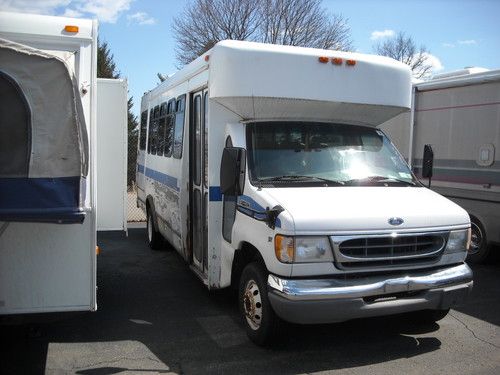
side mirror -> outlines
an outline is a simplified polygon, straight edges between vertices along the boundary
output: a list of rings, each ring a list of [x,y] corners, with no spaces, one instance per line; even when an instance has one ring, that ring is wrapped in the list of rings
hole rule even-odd
[[[422,177],[424,178],[428,178],[429,180],[429,188],[430,186],[431,180],[433,173],[433,162],[434,154],[431,145],[428,144],[424,146],[423,158],[422,171]]]
[[[233,195],[241,195],[243,192],[245,180],[246,154],[246,150],[242,148],[230,147],[226,147],[223,151],[220,172],[220,182],[222,194]]]

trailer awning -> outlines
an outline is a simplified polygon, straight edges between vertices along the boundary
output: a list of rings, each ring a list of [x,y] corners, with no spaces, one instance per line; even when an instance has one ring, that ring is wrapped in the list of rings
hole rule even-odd
[[[27,46],[0,39],[0,221],[22,221],[72,223],[84,221],[83,209],[85,180],[88,172],[88,143],[84,116],[78,86],[75,78],[70,72],[64,61],[55,56]]]

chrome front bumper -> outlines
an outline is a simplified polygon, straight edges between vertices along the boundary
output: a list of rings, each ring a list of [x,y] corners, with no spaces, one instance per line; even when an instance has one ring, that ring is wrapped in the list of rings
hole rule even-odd
[[[472,288],[472,271],[465,263],[453,267],[422,271],[413,271],[401,276],[378,275],[347,279],[343,278],[331,279],[286,279],[273,275],[268,276],[268,292],[272,307],[278,315],[285,320],[297,323],[321,323],[336,322],[363,317],[395,314],[405,312],[428,309],[447,309],[464,301]]]

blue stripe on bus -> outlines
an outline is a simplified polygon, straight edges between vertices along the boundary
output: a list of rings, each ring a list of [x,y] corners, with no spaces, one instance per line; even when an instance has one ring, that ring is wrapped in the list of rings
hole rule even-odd
[[[138,172],[143,174],[148,177],[169,187],[177,191],[180,190],[177,183],[178,182],[177,178],[155,170],[150,168],[145,168],[142,164],[137,164],[137,168]]]
[[[222,201],[222,194],[220,188],[220,186],[213,186],[209,187],[209,201],[215,202]]]

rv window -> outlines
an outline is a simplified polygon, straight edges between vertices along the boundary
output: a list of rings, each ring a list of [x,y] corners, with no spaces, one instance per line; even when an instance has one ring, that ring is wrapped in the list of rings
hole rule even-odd
[[[147,121],[147,111],[143,111],[141,115],[140,134],[139,149],[141,150],[145,150],[146,146],[146,141]]]
[[[173,154],[174,158],[180,159],[182,157],[183,137],[184,126],[185,110],[185,95],[181,95],[177,100],[176,105],[175,121],[174,132],[174,139]]]

